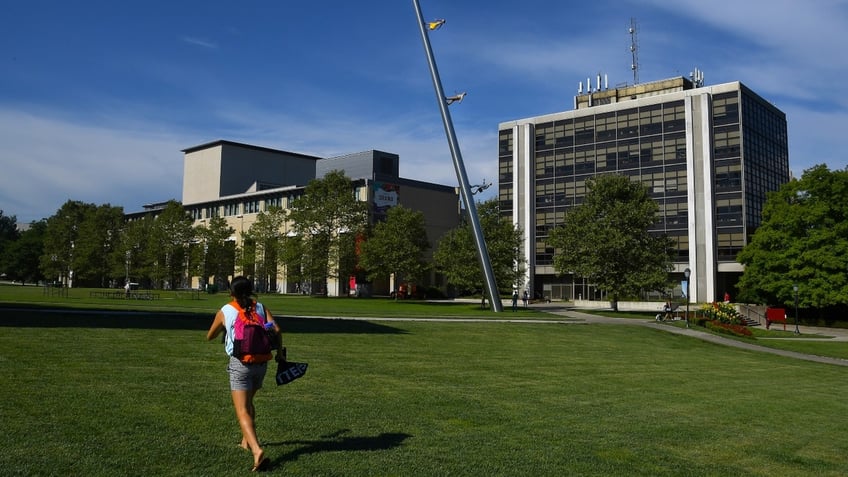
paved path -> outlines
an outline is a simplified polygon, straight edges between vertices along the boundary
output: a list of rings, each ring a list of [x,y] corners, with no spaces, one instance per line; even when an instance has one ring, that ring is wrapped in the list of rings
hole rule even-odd
[[[692,337],[715,343],[738,348],[769,353],[799,359],[843,366],[848,366],[848,360],[839,358],[827,357],[771,348],[743,341],[728,338],[691,328],[680,328],[650,320],[644,320],[629,318],[615,318],[586,313],[553,304],[540,304],[533,306],[551,313],[587,323],[601,323],[648,327]],[[822,338],[802,338],[810,340],[814,339],[831,342],[848,342],[848,330],[844,329],[799,326],[799,330],[802,335],[818,336]]]

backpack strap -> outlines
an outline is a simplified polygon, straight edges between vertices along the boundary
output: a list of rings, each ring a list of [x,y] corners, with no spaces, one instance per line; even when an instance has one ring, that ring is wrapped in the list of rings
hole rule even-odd
[[[247,312],[242,308],[236,300],[232,300],[229,304],[235,308],[239,312],[241,316],[244,316],[246,321],[260,325],[264,326],[266,322],[266,317],[262,314],[256,312],[256,307],[254,306],[252,312],[249,317]],[[254,300],[254,305],[257,303]]]

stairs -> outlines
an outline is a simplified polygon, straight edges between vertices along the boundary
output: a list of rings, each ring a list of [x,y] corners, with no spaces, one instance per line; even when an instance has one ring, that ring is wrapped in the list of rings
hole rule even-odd
[[[742,319],[745,326],[749,327],[760,326],[760,323],[756,320],[749,318],[743,316]]]
[[[765,322],[764,310],[761,311],[760,307],[743,304],[737,304],[736,306],[737,310],[741,316],[744,324],[749,327],[758,326]]]

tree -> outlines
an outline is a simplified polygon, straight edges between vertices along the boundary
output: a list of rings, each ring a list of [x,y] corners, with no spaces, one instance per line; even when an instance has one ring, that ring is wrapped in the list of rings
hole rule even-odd
[[[150,238],[156,221],[151,214],[127,223],[122,231],[120,248],[118,253],[122,255],[124,268],[123,273],[125,281],[140,283],[146,288],[150,288],[152,284],[151,279],[155,265],[157,245],[151,242]]]
[[[523,286],[523,279],[525,271],[525,260],[521,252],[522,232],[508,220],[501,216],[497,199],[491,199],[477,205],[481,228],[485,239],[494,276],[501,292],[509,293],[513,287],[519,288]],[[462,292],[483,290],[485,282],[470,224],[466,223],[448,232],[440,241],[434,253],[434,261],[438,270],[445,275],[448,282]]]
[[[824,310],[833,307],[844,306],[848,301],[848,170],[830,171],[826,165],[819,165],[805,171],[801,177],[786,184],[778,191],[770,194],[764,206],[762,223],[736,259],[746,267],[739,281],[740,298],[747,301],[794,306],[794,286],[798,286],[799,307]]]
[[[80,224],[84,223],[96,206],[78,201],[67,200],[54,215],[47,219],[47,225],[44,237],[44,253],[41,258],[40,267],[44,275],[53,279],[60,280],[65,286],[72,287],[74,283],[74,275],[85,265],[75,250],[80,237],[79,228]]]
[[[32,223],[28,229],[20,233],[19,238],[7,245],[4,262],[6,265],[7,275],[10,279],[33,283],[43,280],[44,276],[39,267],[39,262],[43,252],[44,234],[47,226],[45,220]]]
[[[666,236],[651,235],[649,229],[657,220],[658,205],[651,199],[645,186],[622,175],[603,175],[587,181],[588,190],[583,203],[568,211],[564,224],[554,229],[549,237],[548,245],[556,248],[553,261],[555,270],[561,274],[571,273],[589,280],[611,295],[613,308],[617,310],[617,302],[620,297],[635,294],[644,289],[664,289],[669,282],[668,274],[672,261],[672,241]]]
[[[255,274],[255,284],[257,291],[265,292],[274,288],[279,264],[279,257],[283,242],[281,232],[286,218],[283,209],[273,208],[269,211],[259,213],[256,220],[250,227],[245,236],[245,241],[253,244],[253,254]]]
[[[5,216],[2,209],[0,211],[0,273],[4,273],[11,277],[13,270],[11,266],[7,261],[8,254],[6,249],[19,238],[20,234],[17,228],[17,220],[16,216]]]
[[[194,239],[193,220],[185,211],[181,204],[173,200],[168,202],[162,212],[153,222],[150,232],[148,243],[151,252],[155,257],[152,277],[156,286],[173,289],[183,286],[188,286],[188,272],[190,271],[189,252],[191,244]]]
[[[305,261],[308,256],[304,242],[299,235],[284,235],[283,240],[284,244],[282,248],[281,260],[285,267],[286,271],[286,278],[288,282],[295,283],[295,292],[309,293],[309,290],[305,289],[307,278],[305,271]]]
[[[367,275],[371,280],[381,277],[386,277],[394,273],[396,283],[400,280],[415,282],[420,280],[427,268],[424,253],[430,246],[426,232],[424,217],[422,212],[409,209],[399,205],[389,209],[385,221],[376,224],[371,235],[361,245],[359,261],[359,266],[366,270]]]
[[[75,278],[80,284],[108,287],[114,278],[122,276],[123,257],[119,255],[121,231],[124,225],[123,209],[106,204],[100,205],[88,204],[82,221],[78,225],[78,238],[75,244],[76,271]]]
[[[46,276],[61,280],[68,286],[80,285],[89,286],[107,286],[112,278],[118,273],[121,259],[116,252],[120,247],[121,232],[124,226],[122,209],[107,204],[99,206],[89,203],[69,200],[51,217],[47,219],[44,237],[44,252],[40,261],[41,272]]]
[[[301,272],[305,279],[316,282],[326,291],[328,277],[334,276],[340,278],[353,270],[346,270],[350,265],[353,252],[354,237],[366,226],[368,217],[367,204],[355,198],[352,182],[341,171],[331,171],[321,179],[312,179],[304,190],[304,195],[295,200],[290,211],[290,218],[294,225],[294,231],[299,235],[302,254]]]
[[[197,274],[201,277],[201,285],[206,285],[210,274],[213,278],[213,283],[220,288],[224,288],[226,277],[233,272],[234,266],[234,240],[231,240],[236,230],[229,226],[224,218],[218,216],[210,219],[208,226],[199,226],[196,231],[196,235],[202,246],[197,250],[202,254],[199,258],[200,267]]]

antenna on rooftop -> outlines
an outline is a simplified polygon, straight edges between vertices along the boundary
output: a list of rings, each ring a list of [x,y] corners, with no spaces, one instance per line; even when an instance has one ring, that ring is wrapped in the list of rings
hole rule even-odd
[[[696,88],[704,87],[704,76],[703,72],[696,67],[693,72],[690,72],[690,78]]]
[[[638,68],[639,70],[638,56],[637,24],[635,18],[631,17],[631,20],[629,29],[629,33],[631,37],[631,44],[630,49],[632,58],[631,67],[633,74],[634,85],[639,83]]]

